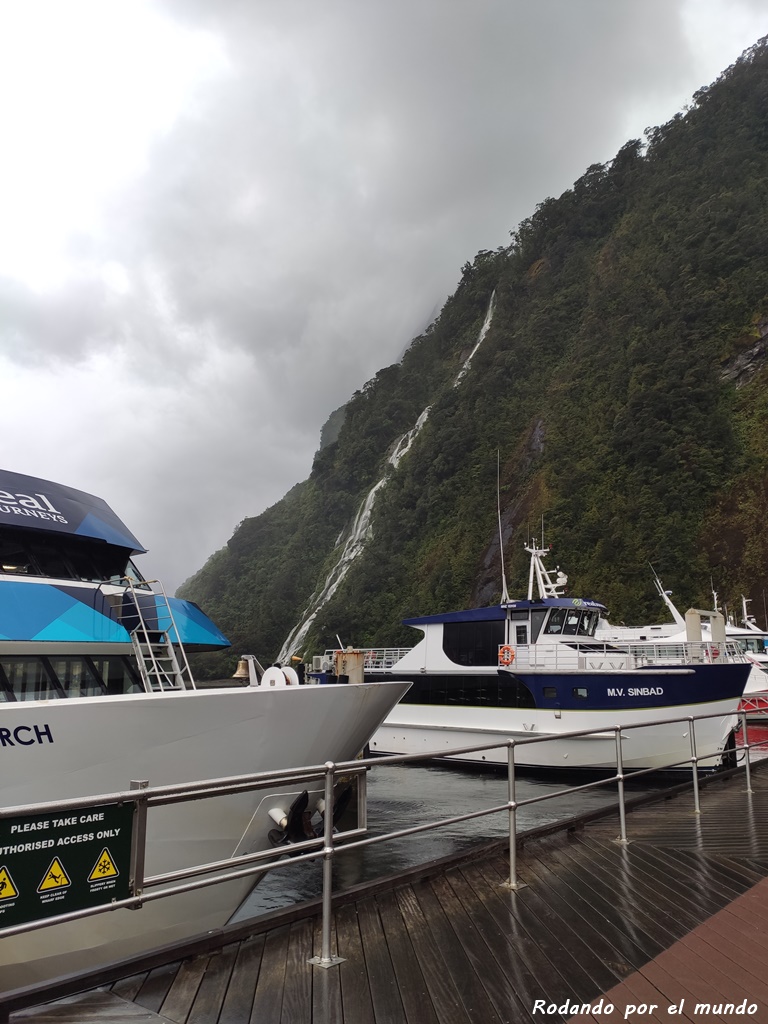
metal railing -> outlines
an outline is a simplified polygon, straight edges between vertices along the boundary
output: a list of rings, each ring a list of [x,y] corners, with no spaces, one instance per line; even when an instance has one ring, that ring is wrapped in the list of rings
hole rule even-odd
[[[465,747],[407,755],[392,755],[228,778],[152,787],[145,781],[133,781],[128,791],[0,809],[0,820],[21,815],[71,811],[107,804],[133,803],[135,810],[130,863],[131,896],[108,903],[0,929],[2,938],[122,908],[138,910],[144,903],[303,862],[323,859],[321,955],[308,961],[325,969],[342,961],[331,951],[332,867],[336,855],[495,814],[508,814],[509,875],[503,886],[515,891],[522,887],[517,871],[518,812],[521,808],[574,793],[616,784],[620,834],[615,842],[629,843],[624,782],[630,775],[633,780],[652,773],[690,767],[695,814],[700,814],[699,769],[711,767],[714,755],[698,755],[696,741],[696,722],[725,717],[722,713],[680,717],[650,723],[654,726],[687,723],[691,754],[682,760],[645,769],[633,769],[628,776],[623,765],[622,740],[637,728],[648,728],[649,722],[546,736],[506,740]],[[331,812],[324,815],[323,835],[290,845],[290,858],[285,860],[286,846],[268,849],[149,876],[144,871],[148,809],[167,805],[292,784],[323,780],[325,808],[332,808],[335,782],[341,777],[358,779],[358,826],[337,833]],[[496,805],[378,835],[368,835],[367,808],[367,772],[383,765],[402,765],[484,752],[501,748],[507,749],[507,801]],[[599,731],[602,737],[612,732],[615,745],[615,774],[519,800],[516,795],[517,751],[532,744],[587,737]],[[745,711],[733,716],[740,718],[743,743],[731,752],[744,760],[747,793],[752,791],[752,751],[768,741],[747,742]]]
[[[738,711],[765,717],[768,722],[768,692],[756,692],[758,693],[744,694],[742,700]]]
[[[142,581],[149,586],[155,585],[160,589],[149,594],[137,593],[136,582],[131,576],[123,578],[131,594],[138,625],[130,632],[139,670],[147,692],[161,692],[168,689],[196,689],[195,682],[189,662],[177,628],[170,603],[163,584],[158,580]]]
[[[736,642],[718,643],[702,641],[670,642],[660,638],[652,642],[618,641],[604,641],[583,636],[574,635],[560,638],[544,636],[534,644],[504,644],[499,646],[498,664],[525,668],[620,670],[653,666],[719,664],[730,662],[744,663],[747,659],[741,647]],[[356,651],[363,655],[364,672],[387,672],[415,648],[360,648]],[[330,670],[334,664],[334,658],[348,653],[340,649],[330,649],[318,660]],[[511,652],[511,660],[505,660],[502,651]]]
[[[364,655],[363,661],[364,671],[381,672],[390,670],[403,657],[413,649],[408,647],[406,648],[361,648],[357,649]],[[324,665],[326,671],[333,670],[335,657],[346,653],[342,648],[326,650],[322,657],[316,659],[319,664],[318,671],[322,671]]]

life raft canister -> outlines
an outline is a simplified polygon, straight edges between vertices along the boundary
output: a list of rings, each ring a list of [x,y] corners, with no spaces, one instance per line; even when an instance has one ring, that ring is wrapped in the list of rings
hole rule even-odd
[[[498,660],[501,665],[508,666],[514,662],[515,656],[515,650],[509,645],[502,645],[499,649]]]

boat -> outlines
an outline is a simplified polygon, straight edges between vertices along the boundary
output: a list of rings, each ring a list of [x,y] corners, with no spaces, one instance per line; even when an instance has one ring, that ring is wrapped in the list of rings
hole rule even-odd
[[[515,763],[531,769],[616,769],[615,726],[625,727],[621,743],[623,767],[630,770],[672,767],[692,756],[689,716],[715,715],[696,724],[695,738],[700,767],[720,767],[733,748],[736,713],[751,668],[740,650],[726,642],[678,642],[664,636],[653,642],[600,641],[595,635],[600,620],[607,617],[607,609],[599,601],[565,596],[566,574],[547,572],[544,561],[548,551],[533,544],[525,547],[531,558],[527,599],[511,600],[505,595],[498,605],[408,619],[403,623],[423,632],[422,639],[411,649],[330,650],[318,658],[313,672],[348,672],[359,657],[365,679],[395,677],[410,680],[414,684],[373,737],[371,752],[403,754],[448,750],[498,741],[500,745],[482,755],[482,762],[507,763],[506,741],[551,740],[517,745]],[[591,736],[567,737],[565,733],[592,730]],[[480,760],[479,754],[460,754],[461,759]]]
[[[229,641],[196,604],[167,596],[159,582],[144,578],[135,562],[145,550],[106,502],[85,492],[34,477],[0,470],[0,757],[4,809],[128,790],[135,779],[153,786],[220,778],[354,759],[410,684],[378,679],[371,685],[300,686],[292,669],[261,668],[254,656],[247,656],[233,679],[196,683],[186,654],[229,648]],[[139,911],[118,910],[2,938],[2,927],[12,917],[13,896],[40,880],[8,859],[19,849],[2,818],[0,830],[0,992],[102,965],[224,926],[254,885],[252,876],[145,903]],[[311,816],[321,795],[322,782],[305,793],[296,785],[149,809],[145,877],[280,845],[296,805]],[[74,870],[63,853],[55,874],[37,890],[61,884],[62,911],[68,910],[61,879]]]
[[[750,719],[763,720],[768,712],[768,632],[760,629],[754,617],[748,611],[749,599],[741,595],[741,622],[736,622],[731,614],[725,615],[720,610],[717,590],[713,589],[713,612],[698,612],[700,621],[694,628],[698,640],[713,640],[713,623],[718,622],[718,616],[722,617],[722,638],[728,641],[728,651],[736,652],[738,660],[746,660],[750,666],[750,672],[739,709],[745,711]],[[671,599],[672,592],[665,589],[654,571],[654,581],[657,591],[673,618],[672,622],[632,627],[611,624],[607,619],[601,617],[595,637],[605,641],[634,642],[654,642],[663,637],[672,642],[685,642],[690,639],[690,625]]]

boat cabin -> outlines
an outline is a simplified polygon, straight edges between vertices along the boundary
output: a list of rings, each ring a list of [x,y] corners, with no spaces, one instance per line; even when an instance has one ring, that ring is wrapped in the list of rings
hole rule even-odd
[[[135,565],[134,557],[146,551],[103,499],[53,482],[0,470],[0,702],[55,699],[140,692],[148,689],[145,659],[151,663],[161,642],[166,649],[214,650],[229,646],[227,639],[195,604],[156,593]]]

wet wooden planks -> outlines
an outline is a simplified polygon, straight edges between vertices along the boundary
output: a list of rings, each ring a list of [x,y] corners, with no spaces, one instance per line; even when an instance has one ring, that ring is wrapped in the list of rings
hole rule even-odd
[[[526,842],[519,853],[519,875],[525,886],[514,892],[505,887],[509,862],[500,850],[481,859],[461,861],[439,874],[365,895],[335,910],[332,949],[346,961],[327,970],[309,965],[308,958],[321,952],[320,919],[299,919],[212,952],[117,982],[110,994],[177,1024],[478,1024],[568,1020],[572,1011],[542,1014],[540,1006],[590,1003],[610,992],[616,1007],[658,1003],[658,1021],[686,1020],[696,1004],[747,997],[760,1008],[749,1019],[768,1022],[768,822],[768,779],[756,772],[751,796],[738,776],[702,789],[703,816],[694,815],[690,794],[637,809],[628,816],[629,846],[618,845],[616,816]],[[617,1008],[613,1014],[587,1018],[616,1024],[625,1018]],[[682,1013],[670,1017],[667,1007],[684,999]],[[658,1023],[653,1012],[626,1018]]]
[[[765,922],[768,911],[768,878],[690,932],[681,940],[635,972],[626,981],[605,992],[602,1006],[593,1002],[593,1012],[578,1013],[571,1018],[572,1024],[615,1024],[616,1020],[651,1021],[655,1024],[668,1024],[672,1020],[695,1024],[703,1019],[718,1022],[768,1019],[768,953]]]

